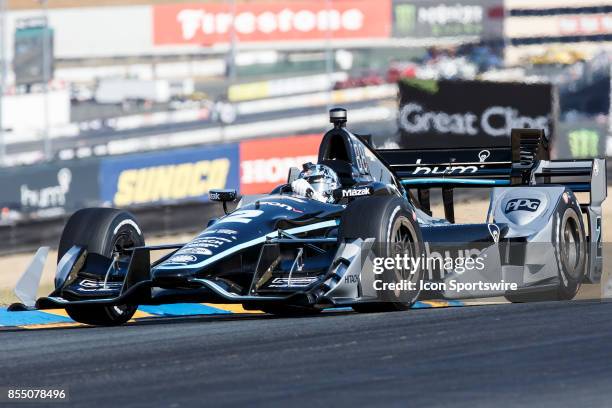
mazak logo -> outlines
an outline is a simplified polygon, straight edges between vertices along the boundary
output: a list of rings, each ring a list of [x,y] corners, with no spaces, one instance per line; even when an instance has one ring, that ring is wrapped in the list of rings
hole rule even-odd
[[[515,198],[517,199],[512,199],[507,202],[505,208],[505,214],[515,211],[526,211],[533,212],[537,211],[540,204],[540,200],[531,198],[532,199],[522,198]]]
[[[429,174],[438,175],[467,174],[478,173],[478,167],[473,165],[466,166],[462,165],[449,165],[447,166],[419,166],[415,168],[412,174],[415,175],[431,175]],[[415,164],[420,164],[422,159],[418,159]]]
[[[364,187],[366,188],[352,189],[343,189],[342,192],[342,196],[343,198],[350,197],[354,197],[370,195],[371,191],[369,187]]]

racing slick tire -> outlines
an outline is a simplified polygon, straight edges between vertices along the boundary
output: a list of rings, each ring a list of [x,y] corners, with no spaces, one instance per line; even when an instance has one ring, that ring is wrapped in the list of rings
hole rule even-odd
[[[69,219],[61,236],[58,252],[58,262],[71,247],[75,245],[86,247],[89,254],[94,253],[111,259],[115,253],[129,247],[142,246],[146,243],[141,230],[133,216],[129,212],[110,208],[86,208],[75,212]],[[66,313],[75,321],[91,325],[107,326],[120,325],[129,321],[137,310],[137,305],[117,305],[113,306],[93,305],[66,306]]]
[[[585,276],[587,265],[587,249],[584,226],[579,207],[572,204],[576,199],[571,199],[566,204],[562,201],[557,213],[560,218],[555,217],[552,240],[555,250],[555,261],[559,267],[558,286],[552,289],[536,290],[523,293],[509,294],[505,295],[506,300],[515,303],[561,300],[572,300],[578,291]]]
[[[375,252],[377,257],[393,257],[397,254],[407,253],[410,257],[420,256],[424,246],[421,231],[416,219],[416,212],[408,206],[405,200],[396,196],[373,196],[358,199],[350,203],[342,215],[339,234],[339,239],[370,238],[375,238]],[[419,283],[423,276],[423,269],[419,268],[414,274],[406,275],[406,271],[399,270],[387,271],[383,273],[383,280],[402,280],[407,279],[417,284],[417,290],[403,290],[401,296],[385,292],[385,296],[390,294],[392,299],[386,297],[383,301],[358,304],[351,306],[356,311],[362,313],[385,312],[407,310],[417,301],[420,292]],[[390,275],[385,276],[386,272],[390,272]]]

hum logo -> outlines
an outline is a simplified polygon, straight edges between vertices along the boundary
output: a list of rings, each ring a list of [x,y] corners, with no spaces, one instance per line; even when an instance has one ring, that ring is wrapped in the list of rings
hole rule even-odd
[[[507,202],[505,209],[505,213],[509,213],[515,211],[524,211],[535,212],[538,208],[540,204],[540,200],[531,198],[532,199],[522,198],[518,198],[516,199],[512,199]]]
[[[21,203],[23,207],[30,207],[40,209],[44,209],[64,206],[66,203],[66,196],[70,191],[70,187],[72,179],[71,169],[63,168],[58,171],[57,176],[58,183],[59,184],[38,189],[32,189],[26,184],[21,184],[20,189]]]
[[[471,165],[467,166],[459,165],[449,165],[447,166],[420,166],[416,167],[412,174],[415,175],[428,175],[433,174],[438,175],[459,174],[463,174],[465,173],[470,174],[479,172],[477,166]],[[422,159],[418,159],[415,164],[420,164]]]

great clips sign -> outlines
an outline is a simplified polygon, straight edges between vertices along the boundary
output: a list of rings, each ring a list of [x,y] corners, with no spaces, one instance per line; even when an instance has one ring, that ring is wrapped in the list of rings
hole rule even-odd
[[[410,149],[425,148],[480,147],[508,146],[511,128],[543,128],[547,137],[552,138],[556,111],[555,104],[554,87],[548,84],[501,83],[480,81],[451,81],[405,80],[400,83],[399,127],[401,132],[401,147]]]
[[[329,36],[334,39],[361,38],[380,38],[389,37],[391,32],[391,0],[370,1],[366,0],[339,0],[332,1],[316,0],[283,2],[279,1],[262,1],[236,4],[234,18],[230,4],[204,3],[157,5],[153,7],[154,45],[172,45],[195,44],[205,46],[230,42],[233,29],[239,42],[284,41],[325,39]]]

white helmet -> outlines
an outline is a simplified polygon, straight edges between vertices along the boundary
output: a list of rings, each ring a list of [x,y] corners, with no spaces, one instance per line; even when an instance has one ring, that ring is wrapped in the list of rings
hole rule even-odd
[[[325,165],[309,163],[304,164],[304,170],[300,173],[299,178],[304,179],[312,186],[313,190],[324,196],[327,202],[334,202],[333,191],[341,187],[341,184],[337,175],[331,168]]]

